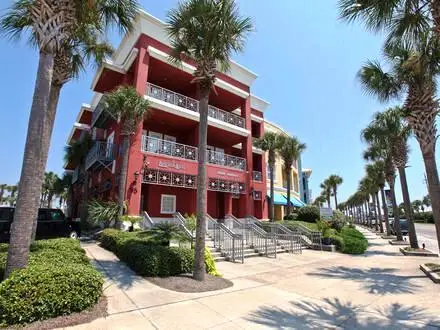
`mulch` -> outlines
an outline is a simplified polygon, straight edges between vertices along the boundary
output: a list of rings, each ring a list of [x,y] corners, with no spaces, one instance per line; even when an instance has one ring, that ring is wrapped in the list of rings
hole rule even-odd
[[[149,281],[158,286],[166,289],[179,292],[194,293],[212,291],[221,290],[233,286],[233,283],[229,280],[223,278],[210,275],[206,273],[205,281],[201,282],[193,279],[191,274],[182,274],[184,275],[165,277],[144,277]]]
[[[81,312],[71,314],[41,321],[34,322],[30,324],[23,326],[13,326],[6,328],[1,329],[7,329],[14,330],[18,329],[29,330],[48,330],[58,328],[62,328],[91,322],[96,319],[107,316],[107,298],[103,295],[95,306]]]

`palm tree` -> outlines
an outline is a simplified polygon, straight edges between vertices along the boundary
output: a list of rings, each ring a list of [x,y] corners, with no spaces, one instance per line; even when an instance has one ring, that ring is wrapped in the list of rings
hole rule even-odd
[[[420,34],[427,30],[432,28],[437,37],[440,37],[440,3],[436,0],[417,1],[409,0],[376,1],[366,0],[339,0],[340,18],[347,21],[351,22],[358,19],[363,21],[368,29],[375,31],[387,30],[388,34],[388,40],[402,39],[406,41],[410,41],[417,40]]]
[[[279,138],[278,155],[282,158],[284,165],[284,170],[286,175],[287,181],[287,203],[286,214],[289,215],[291,207],[291,192],[292,172],[292,168],[294,163],[300,156],[302,152],[306,149],[306,144],[302,143],[295,137],[288,136],[284,135],[280,135]]]
[[[343,183],[343,178],[337,175],[333,174],[331,175],[330,175],[328,179],[328,183],[330,186],[332,190],[332,193],[334,197],[335,203],[335,209],[338,209],[337,192],[337,187]]]
[[[16,204],[17,197],[16,197],[18,190],[18,186],[16,185],[10,185],[6,187],[6,189],[9,193],[8,200],[9,206],[15,206]]]
[[[378,216],[375,222],[379,221],[380,228],[380,232],[383,233],[384,231],[383,227],[382,212],[380,208],[379,193],[379,189],[383,193],[384,188],[385,184],[385,176],[384,169],[385,165],[383,161],[377,161],[372,164],[368,164],[366,167],[366,172],[368,177],[372,179],[376,187],[375,194],[374,194],[376,199],[377,205]],[[387,213],[386,206],[385,208],[386,212]],[[385,213],[384,216],[385,218]]]
[[[54,196],[56,193],[55,188],[56,190],[56,185],[59,178],[54,172],[46,172],[44,176],[44,180],[43,184],[42,189],[44,197],[43,202],[45,201],[48,208],[52,208],[52,200]]]
[[[270,196],[269,217],[270,221],[274,221],[274,202],[273,204],[274,196],[274,172],[277,152],[280,145],[279,141],[280,135],[270,132],[266,132],[262,137],[255,140],[254,142],[254,146],[266,152],[268,157],[267,161],[269,169],[270,191]]]
[[[250,18],[244,18],[239,15],[238,9],[234,0],[191,0],[177,4],[177,8],[171,11],[168,16],[168,33],[172,42],[173,59],[179,64],[183,56],[193,60],[196,68],[192,82],[197,84],[200,96],[199,107],[200,116],[199,131],[199,141],[197,193],[197,223],[195,253],[194,276],[195,280],[204,280],[205,276],[204,250],[205,246],[207,189],[206,156],[209,96],[214,86],[216,78],[216,70],[218,65],[225,70],[229,69],[231,53],[243,51],[247,34],[252,30],[252,24]]]
[[[322,207],[322,205],[326,202],[326,198],[325,196],[321,194],[321,195],[316,198],[313,203],[313,205],[320,207]]]
[[[115,91],[105,96],[104,110],[111,114],[115,118],[121,118],[122,126],[121,125],[122,146],[122,161],[118,197],[118,202],[120,210],[120,215],[122,215],[124,210],[126,184],[128,168],[129,150],[132,140],[138,129],[139,123],[143,123],[144,117],[148,114],[149,106],[149,102],[139,95],[135,88],[130,86],[121,86]],[[119,227],[119,221],[116,221],[115,226]]]
[[[320,188],[322,189],[321,196],[322,194],[325,198],[329,209],[331,207],[330,203],[330,199],[332,195],[332,187],[329,181],[329,179],[325,179],[323,183],[321,183]]]
[[[30,38],[30,43],[39,50],[39,62],[35,87],[29,121],[19,188],[20,193],[17,200],[17,205],[11,230],[11,235],[5,272],[5,279],[14,269],[23,268],[28,264],[29,249],[32,233],[33,219],[37,218],[38,202],[44,175],[44,168],[46,164],[55,114],[49,112],[51,101],[51,89],[56,55],[61,54],[64,49],[70,47],[72,41],[77,41],[78,31],[91,31],[103,34],[107,28],[114,24],[123,30],[132,26],[132,21],[137,13],[137,0],[121,0],[111,1],[101,0],[79,1],[57,1],[17,0],[1,19],[0,23],[3,33],[13,38],[19,38],[24,31]]]
[[[438,243],[440,248],[440,181],[435,156],[436,136],[437,138],[436,118],[438,111],[438,103],[435,96],[436,92],[436,77],[440,70],[440,51],[438,33],[438,28],[434,37],[429,29],[430,23],[428,19],[425,28],[417,29],[412,28],[408,30],[405,26],[399,26],[405,19],[410,17],[405,10],[401,19],[395,15],[395,11],[378,11],[379,5],[363,6],[347,0],[342,0],[343,3],[351,3],[363,10],[353,9],[355,13],[351,13],[347,5],[348,14],[343,16],[349,18],[363,17],[367,22],[376,22],[378,17],[388,17],[388,21],[395,21],[396,30],[410,31],[412,38],[403,39],[411,42],[401,42],[398,37],[391,37],[385,49],[385,56],[390,68],[389,72],[384,71],[379,62],[369,62],[360,71],[359,75],[366,91],[378,97],[381,102],[406,96],[404,108],[405,118],[415,135],[421,149],[426,171],[429,191],[433,205],[433,214],[436,227]],[[417,19],[425,15],[412,10],[411,4],[423,2],[408,0],[409,7]],[[424,9],[428,9],[430,4],[436,2],[437,6],[431,8],[438,14],[438,1],[428,1],[423,4]],[[376,3],[391,4],[391,1],[373,1]],[[438,22],[436,18],[432,21]]]
[[[1,205],[4,199],[3,198],[5,192],[7,187],[7,184],[0,184],[0,205]]]

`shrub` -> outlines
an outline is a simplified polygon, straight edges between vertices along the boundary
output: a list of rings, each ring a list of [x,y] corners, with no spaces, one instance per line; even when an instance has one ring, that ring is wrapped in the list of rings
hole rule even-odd
[[[211,275],[216,276],[222,276],[218,272],[216,268],[215,260],[214,259],[209,248],[205,248],[205,264],[206,272]]]
[[[120,211],[120,207],[117,203],[113,202],[105,202],[94,200],[89,203],[88,208],[88,221],[92,224],[97,224],[101,225],[102,224],[105,228],[109,227],[112,221],[116,220],[119,216]]]
[[[36,265],[13,272],[9,278],[0,284],[0,324],[6,325],[27,323],[81,311],[97,303],[102,293],[103,280],[100,274],[90,266],[86,265],[67,263],[63,266],[46,264]]]
[[[186,212],[184,216],[185,218],[185,225],[188,230],[193,233],[196,229],[197,223],[196,219],[196,215],[194,214],[188,215]]]
[[[320,212],[319,208],[315,206],[308,205],[299,209],[298,213],[297,220],[301,221],[310,222],[315,222],[320,219]]]
[[[344,214],[340,211],[338,210],[334,210],[333,213],[330,223],[331,227],[337,231],[340,232],[341,230],[344,226],[346,222],[346,218]]]
[[[322,234],[324,237],[329,234],[330,228],[331,230],[331,225],[329,221],[323,220],[319,220],[318,222],[317,220],[317,225],[318,229]]]
[[[357,230],[353,228],[348,227],[344,227],[341,231],[341,236],[343,240],[344,244],[342,251],[343,253],[352,254],[362,254],[367,250],[368,246],[368,242],[364,235]]]
[[[283,220],[287,221],[296,220],[298,216],[298,215],[294,213],[290,213],[292,214],[286,215],[284,216]]]
[[[181,228],[178,225],[170,223],[162,223],[153,227],[149,232],[152,240],[156,243],[161,245],[168,246],[171,240],[184,241],[188,239],[183,233]]]
[[[84,251],[80,246],[79,241],[66,238],[45,240],[38,241],[31,246],[29,264],[27,268],[15,271],[4,281],[0,285],[0,325],[6,325],[26,323],[81,311],[95,304],[101,295],[103,282],[102,276],[90,265]],[[6,259],[7,244],[0,245],[0,273],[3,273]]]

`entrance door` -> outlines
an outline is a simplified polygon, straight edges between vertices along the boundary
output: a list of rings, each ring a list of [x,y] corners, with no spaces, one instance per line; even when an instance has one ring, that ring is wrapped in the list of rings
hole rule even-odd
[[[225,217],[225,196],[224,192],[217,192],[217,211],[218,219],[224,219]]]

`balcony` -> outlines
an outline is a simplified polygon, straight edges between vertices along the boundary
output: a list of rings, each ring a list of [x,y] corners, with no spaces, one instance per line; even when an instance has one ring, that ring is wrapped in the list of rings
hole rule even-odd
[[[113,116],[106,111],[104,111],[105,98],[105,94],[104,96],[102,96],[99,102],[95,108],[92,113],[92,116],[91,127],[104,128],[106,123],[108,119],[113,118]]]
[[[196,161],[198,158],[198,148],[170,141],[168,141],[145,135],[142,136],[142,151],[147,152],[175,157],[188,160]],[[243,158],[225,154],[224,153],[207,150],[207,162],[210,164],[223,166],[245,171],[246,169],[246,160]]]
[[[153,84],[148,83],[147,90],[147,95],[151,97],[198,113],[199,111],[199,102],[196,100],[191,98],[169,90]],[[213,106],[209,105],[208,112],[208,117],[213,118],[226,123],[236,126],[240,128],[245,128],[245,122],[244,118],[229,112],[220,109]]]
[[[262,182],[262,172],[257,171],[253,171],[252,176],[253,174],[253,180],[257,182]]]
[[[88,153],[86,159],[85,165],[87,170],[93,166],[103,166],[109,168],[115,158],[116,150],[116,145],[112,143],[108,143],[104,141],[95,141],[95,143]]]

